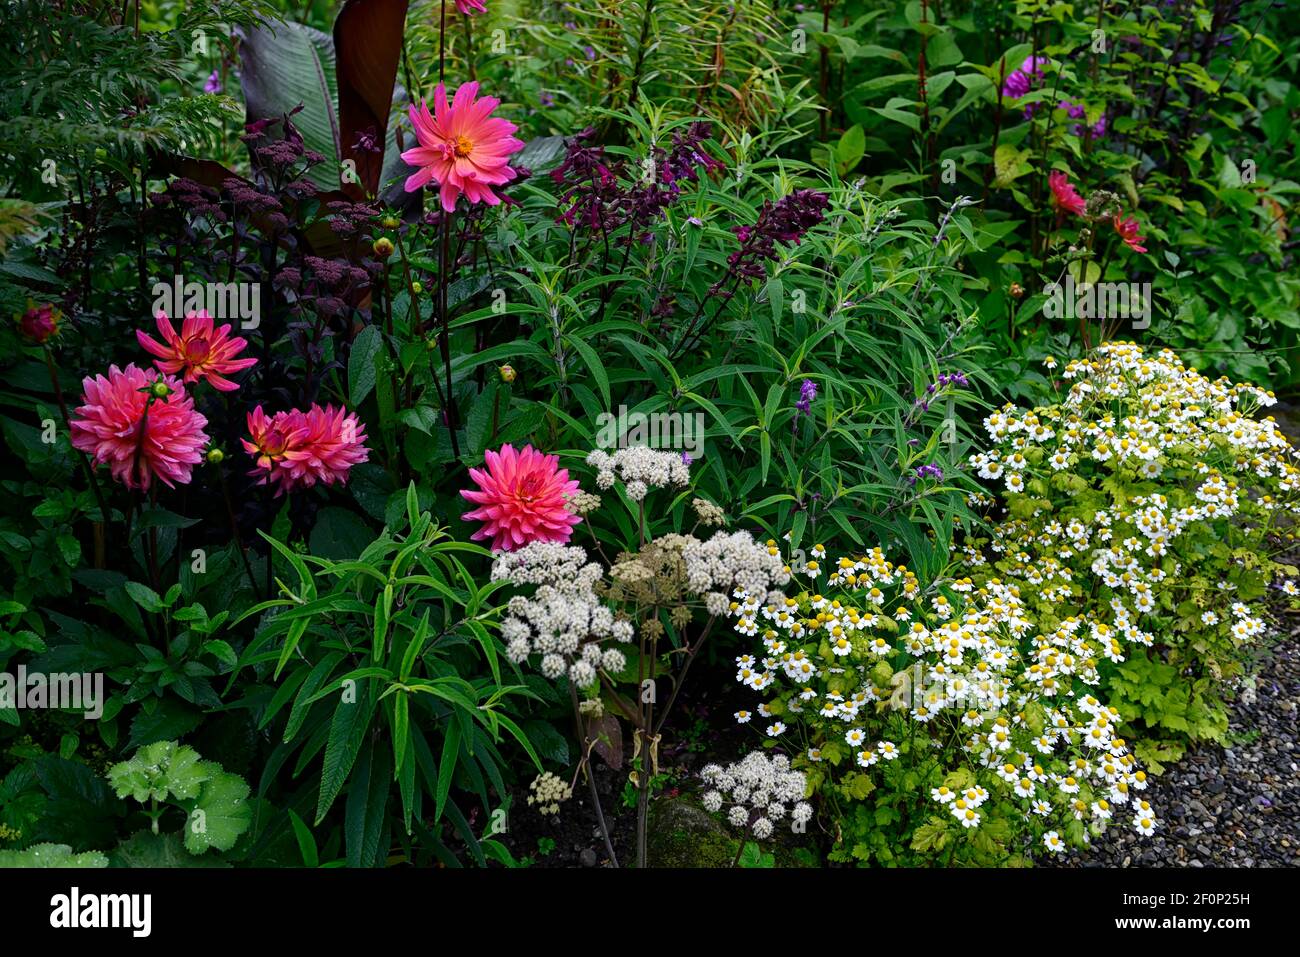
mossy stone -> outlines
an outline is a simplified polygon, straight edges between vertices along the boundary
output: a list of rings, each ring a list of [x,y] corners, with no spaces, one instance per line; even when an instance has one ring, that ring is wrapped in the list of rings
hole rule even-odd
[[[650,867],[671,868],[729,868],[738,850],[737,838],[728,833],[725,825],[700,807],[683,798],[661,798],[652,802],[648,824],[647,847],[647,862]]]

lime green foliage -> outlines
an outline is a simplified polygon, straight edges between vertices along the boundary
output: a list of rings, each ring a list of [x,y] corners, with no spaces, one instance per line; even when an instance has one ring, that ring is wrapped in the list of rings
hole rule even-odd
[[[1227,730],[1227,703],[1252,649],[1268,626],[1271,600],[1287,600],[1297,593],[1294,568],[1275,559],[1294,539],[1300,475],[1291,463],[1293,449],[1271,418],[1254,417],[1273,398],[1252,385],[1210,380],[1187,368],[1170,352],[1148,355],[1135,345],[1109,344],[1085,362],[1071,362],[1062,370],[1064,392],[1031,411],[1008,406],[984,420],[994,446],[971,461],[981,476],[1005,485],[989,536],[976,532],[964,545],[977,584],[1000,581],[1018,588],[1029,610],[1059,639],[1038,661],[1046,676],[1096,666],[1101,690],[1141,734],[1137,751],[1158,767],[1177,757],[1188,741],[1223,741]]]
[[[212,848],[221,851],[229,851],[251,822],[251,809],[247,802],[249,787],[240,776],[224,771],[217,762],[204,761],[193,748],[170,741],[153,743],[141,749],[129,760],[115,765],[108,771],[108,780],[120,799],[128,797],[150,806],[146,812],[153,820],[155,834],[163,811],[156,807],[162,801],[183,809],[187,816],[184,843],[189,853],[199,855]]]
[[[810,792],[820,797],[823,830],[835,835],[830,860],[892,866],[941,865],[1016,866],[1029,863],[1033,854],[1078,847],[1120,819],[1150,831],[1158,812],[1139,797],[1148,780],[1117,733],[1122,713],[1089,694],[1096,670],[1084,667],[1045,681],[1040,659],[1056,637],[1038,621],[1015,587],[991,581],[977,590],[969,579],[946,575],[927,580],[885,558],[881,548],[824,564],[825,550],[819,544],[796,573],[807,583],[789,588],[793,597],[747,596],[733,606],[736,631],[749,636],[762,627],[762,645],[738,660],[737,680],[759,693],[762,708],[740,714],[764,737],[763,746],[793,754],[791,764],[805,774]]]
[[[72,848],[65,844],[43,843],[34,845],[20,851],[10,850],[0,850],[0,868],[103,868],[108,866],[108,858],[97,850],[74,854]]]
[[[130,797],[139,802],[162,801],[173,798],[179,801],[193,800],[199,795],[202,785],[211,774],[194,748],[163,740],[142,748],[129,760],[113,766],[108,773],[108,779],[120,799]]]

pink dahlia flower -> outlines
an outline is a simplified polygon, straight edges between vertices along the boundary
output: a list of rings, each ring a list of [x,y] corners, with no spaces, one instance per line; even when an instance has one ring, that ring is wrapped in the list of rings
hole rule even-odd
[[[352,466],[369,460],[364,426],[355,415],[342,408],[313,406],[305,412],[296,410],[284,411],[268,418],[260,405],[246,416],[251,439],[241,440],[246,452],[254,457],[256,466],[249,474],[260,477],[258,484],[277,483],[276,495],[321,483],[327,485],[345,482]]]
[[[1113,218],[1113,225],[1123,241],[1127,245],[1134,251],[1140,253],[1147,253],[1147,248],[1142,245],[1143,237],[1138,233],[1139,227],[1138,220],[1131,218],[1125,219],[1119,214],[1115,214]]]
[[[114,478],[132,489],[148,490],[154,477],[169,487],[190,482],[193,466],[201,461],[202,451],[210,440],[203,430],[208,420],[197,411],[178,379],[129,364],[124,371],[113,365],[106,376],[83,379],[83,404],[77,408],[70,424],[72,446],[90,455],[95,466],[108,462]],[[151,398],[149,391],[160,380],[168,394]]]
[[[459,12],[463,15],[468,16],[472,16],[479,13],[484,13],[488,10],[482,0],[455,0],[455,4]]]
[[[419,145],[400,154],[403,160],[419,169],[406,180],[405,191],[414,192],[432,181],[440,184],[440,200],[444,211],[453,212],[459,196],[463,194],[470,203],[484,202],[495,206],[501,201],[491,187],[512,181],[517,174],[508,164],[509,156],[523,148],[523,142],[511,135],[518,129],[513,123],[490,115],[500,101],[492,96],[477,100],[478,82],[468,82],[458,88],[450,105],[447,101],[445,84],[439,83],[434,92],[434,111],[431,116],[426,102],[410,107],[410,116]]]
[[[213,319],[205,311],[186,316],[179,336],[166,314],[160,312],[156,318],[158,329],[166,344],[160,343],[141,330],[137,330],[136,335],[141,346],[157,358],[155,365],[163,372],[174,375],[183,372],[183,381],[189,385],[204,378],[219,391],[234,391],[240,386],[223,377],[253,366],[258,361],[254,358],[235,359],[248,344],[242,337],[229,337],[231,326],[226,324],[214,329]]]
[[[1049,176],[1049,185],[1052,191],[1054,204],[1058,210],[1063,210],[1079,216],[1084,215],[1086,208],[1085,201],[1065,174],[1054,170]]]
[[[507,443],[497,452],[489,450],[485,453],[486,469],[470,469],[470,476],[479,489],[461,490],[462,497],[479,507],[462,515],[462,519],[483,521],[483,527],[471,536],[472,540],[492,539],[491,549],[509,551],[534,541],[568,542],[574,526],[582,519],[569,511],[566,498],[579,490],[579,482],[569,479],[567,469],[558,469],[558,456],[544,454],[528,446],[518,452]]]

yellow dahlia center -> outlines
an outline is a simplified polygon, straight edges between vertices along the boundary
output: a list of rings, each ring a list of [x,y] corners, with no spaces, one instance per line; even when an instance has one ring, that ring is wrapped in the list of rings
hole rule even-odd
[[[456,137],[452,145],[452,149],[455,156],[459,158],[464,158],[469,156],[473,148],[473,143],[466,137],[462,135]]]
[[[263,435],[259,444],[262,455],[258,459],[259,465],[266,467],[271,463],[282,458],[287,450],[288,442],[286,436],[277,429],[269,429]]]

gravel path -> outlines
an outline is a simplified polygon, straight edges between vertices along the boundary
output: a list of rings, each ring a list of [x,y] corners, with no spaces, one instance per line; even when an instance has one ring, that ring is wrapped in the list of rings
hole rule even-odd
[[[1300,629],[1286,636],[1270,649],[1255,674],[1253,695],[1248,685],[1233,704],[1228,747],[1202,747],[1190,752],[1155,779],[1146,793],[1163,825],[1153,837],[1143,838],[1119,819],[1089,851],[1058,861],[1064,867],[1261,867],[1300,866],[1300,744],[1297,722],[1300,695]]]

